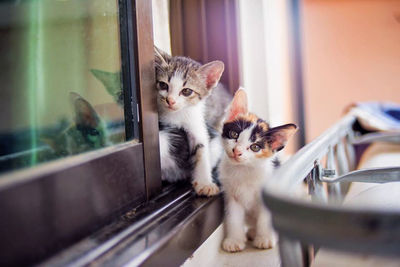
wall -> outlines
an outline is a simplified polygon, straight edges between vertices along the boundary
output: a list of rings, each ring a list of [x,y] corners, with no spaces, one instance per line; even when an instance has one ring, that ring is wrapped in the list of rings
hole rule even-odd
[[[292,118],[291,111],[289,107],[291,102],[289,97],[291,85],[290,76],[288,34],[287,1],[262,0],[254,1],[239,0],[238,3],[240,27],[240,46],[242,77],[243,85],[248,91],[250,106],[253,112],[270,122],[273,126],[289,122]]]
[[[169,0],[152,0],[152,8],[153,28],[153,32],[154,42],[156,46],[167,53],[171,54],[171,47],[169,17]]]
[[[303,0],[303,22],[303,49],[305,93],[306,133],[307,142],[311,140],[320,134],[341,117],[344,107],[352,102],[377,100],[382,101],[392,101],[400,103],[400,1],[396,0]]]
[[[295,116],[293,107],[292,88],[292,61],[290,57],[290,30],[288,14],[289,14],[289,3],[285,0],[258,0],[256,1],[238,0],[239,20],[239,32],[241,65],[243,86],[244,86],[248,94],[250,110],[267,121],[273,126],[277,126],[286,123],[295,122]],[[297,151],[298,145],[296,142],[296,138],[292,138],[285,150],[288,154]]]

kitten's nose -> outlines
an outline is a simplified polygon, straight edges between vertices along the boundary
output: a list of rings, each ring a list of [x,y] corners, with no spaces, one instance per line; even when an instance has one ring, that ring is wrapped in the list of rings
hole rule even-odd
[[[242,152],[236,148],[233,148],[232,150],[235,157],[240,157],[242,154]]]
[[[166,100],[167,104],[171,106],[172,106],[176,103],[174,99],[171,97],[167,97]]]

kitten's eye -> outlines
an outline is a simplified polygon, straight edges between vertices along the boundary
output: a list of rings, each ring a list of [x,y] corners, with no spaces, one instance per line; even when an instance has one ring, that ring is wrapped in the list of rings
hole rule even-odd
[[[237,139],[239,135],[238,133],[232,130],[229,132],[229,137],[233,139]]]
[[[98,130],[93,128],[94,129],[90,129],[89,134],[89,135],[96,136],[100,135],[100,134]]]
[[[186,97],[190,96],[191,95],[193,91],[192,90],[188,88],[183,88],[185,89],[182,89],[181,93]]]
[[[159,87],[161,90],[165,90],[168,91],[169,87],[167,83],[161,81],[159,82],[158,83]]]
[[[253,152],[257,152],[260,151],[261,147],[257,144],[252,144],[250,147],[250,148]]]

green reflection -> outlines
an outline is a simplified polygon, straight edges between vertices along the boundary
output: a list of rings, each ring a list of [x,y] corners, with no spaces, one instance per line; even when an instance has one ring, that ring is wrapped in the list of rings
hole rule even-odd
[[[96,78],[102,83],[107,91],[114,99],[118,104],[123,105],[123,92],[121,86],[121,73],[120,71],[116,72],[109,72],[101,70],[93,69],[91,69],[91,71]]]
[[[125,126],[124,122],[119,29],[118,0],[25,0],[23,1],[0,1],[0,14],[5,14],[0,25],[0,48],[5,52],[1,61],[0,83],[2,87],[0,103],[4,111],[0,114],[0,172],[36,165],[43,162],[100,148],[125,141]]]
[[[36,100],[37,91],[41,91],[39,81],[40,81],[39,74],[40,63],[38,61],[40,57],[39,44],[40,37],[39,34],[40,21],[39,14],[40,5],[39,0],[33,0],[30,4],[28,39],[28,65],[28,91],[29,109],[28,111],[29,115],[31,142],[31,148],[33,152],[37,147],[37,131],[36,131],[38,123],[37,119],[36,106],[37,98]],[[31,154],[30,165],[35,165],[37,161],[37,155],[35,152]]]

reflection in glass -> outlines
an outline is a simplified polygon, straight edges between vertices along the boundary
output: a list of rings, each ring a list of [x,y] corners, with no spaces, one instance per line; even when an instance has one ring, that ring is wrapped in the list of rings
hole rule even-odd
[[[0,60],[0,104],[1,108],[0,117],[0,172],[31,166],[47,161],[96,149],[125,141],[122,83],[121,78],[121,62],[119,30],[118,0],[20,0],[0,2],[0,50],[2,56]]]

